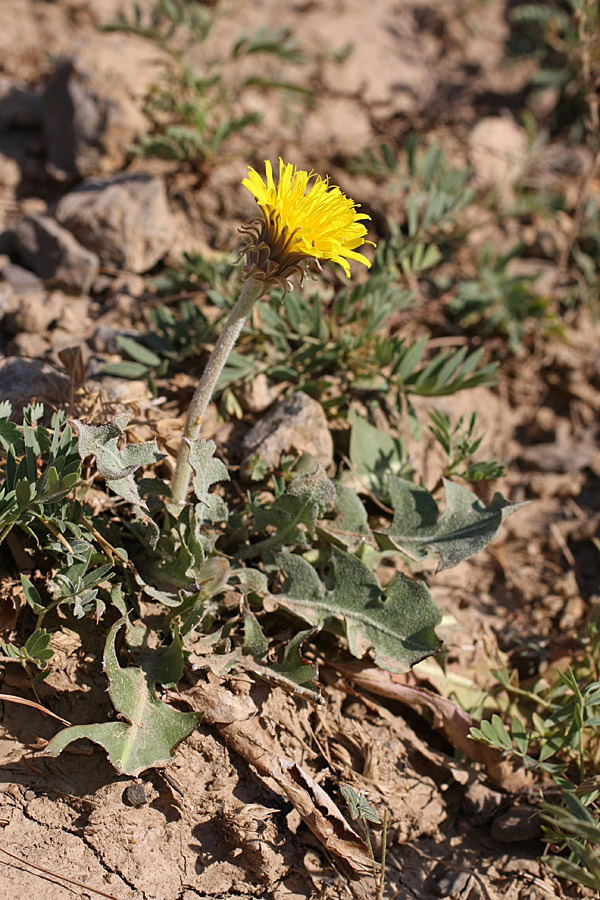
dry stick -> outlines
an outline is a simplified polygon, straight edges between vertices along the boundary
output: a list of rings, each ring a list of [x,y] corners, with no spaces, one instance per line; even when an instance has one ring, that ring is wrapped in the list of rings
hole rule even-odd
[[[69,721],[61,717],[42,706],[42,705],[28,699],[8,694],[0,693],[0,701],[7,701],[29,706],[34,708],[56,719],[68,727],[72,724]],[[20,660],[15,660],[11,657],[4,657],[2,661],[7,661],[20,662]]]
[[[0,846],[0,851],[16,860],[23,865],[30,867],[40,872],[81,888],[86,891],[90,891],[111,900],[119,900],[115,895],[109,894],[88,884],[83,883],[60,874],[30,862],[22,858]],[[38,874],[36,873],[28,873],[31,874]]]
[[[211,400],[219,378],[230,354],[256,301],[263,294],[264,284],[251,278],[245,282],[237,302],[230,314],[207,363],[190,405],[178,456],[173,482],[172,497],[175,504],[184,505],[191,480],[191,466],[189,460],[190,444],[198,439],[206,410]]]

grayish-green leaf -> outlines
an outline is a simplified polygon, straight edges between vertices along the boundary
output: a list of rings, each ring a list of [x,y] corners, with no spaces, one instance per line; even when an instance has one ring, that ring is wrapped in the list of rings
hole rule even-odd
[[[380,495],[387,495],[387,479],[390,474],[408,474],[410,469],[403,441],[373,426],[357,414],[354,410],[350,410],[348,420],[352,426],[349,455],[352,468],[352,475],[346,475],[343,479],[358,491],[372,491]]]
[[[433,628],[441,622],[441,614],[424,583],[413,580],[399,574],[386,590],[382,589],[373,572],[358,560],[334,547],[332,551],[334,582],[334,590],[326,591],[317,572],[299,555],[278,554],[276,561],[286,577],[281,595],[271,595],[270,603],[286,608],[314,626],[328,628],[346,636],[351,653],[359,659],[372,650],[377,665],[394,672],[402,672],[439,649],[440,643]]]
[[[244,613],[244,633],[243,652],[251,656],[257,660],[263,659],[267,652],[268,648],[268,642],[256,617],[249,608]]]
[[[210,487],[216,482],[229,480],[229,475],[225,466],[220,460],[214,458],[215,444],[213,440],[199,440],[197,441],[187,441],[189,448],[189,461],[193,471],[193,486],[196,496],[204,508],[203,518],[210,522],[216,522],[225,518],[227,514],[224,501],[216,495],[209,492]]]
[[[282,663],[273,665],[271,669],[274,675],[308,691],[314,692],[318,676],[318,665],[307,660],[302,654],[302,644],[315,633],[315,628],[297,633],[286,646]]]
[[[336,483],[335,515],[334,519],[322,519],[319,524],[319,533],[325,535],[339,545],[347,548],[354,547],[358,544],[362,544],[367,537],[373,537],[368,522],[366,509],[354,490],[344,484]]]
[[[439,555],[438,571],[454,566],[477,553],[495,538],[504,519],[516,512],[524,503],[509,503],[500,493],[495,494],[490,504],[486,508],[474,493],[454,482],[444,480],[446,507],[441,516],[436,502],[427,490],[401,478],[390,476],[388,486],[394,511],[393,523],[388,530],[376,536],[381,549],[399,548],[413,554],[418,559],[423,559],[431,552]]]
[[[127,720],[69,727],[58,733],[49,743],[45,753],[55,757],[73,741],[82,738],[87,738],[103,746],[107,752],[111,762],[118,772],[133,776],[147,768],[167,763],[176,746],[189,735],[201,717],[194,713],[183,713],[156,699],[153,683],[140,668],[121,668],[118,662],[115,646],[116,635],[127,620],[121,618],[110,629],[105,647],[104,666],[109,682],[109,694],[117,712]]]
[[[145,511],[149,508],[139,495],[138,488],[133,476],[140,467],[153,464],[164,457],[159,453],[155,440],[148,442],[130,444],[120,450],[118,443],[124,432],[128,419],[124,414],[103,425],[90,425],[77,420],[71,420],[78,434],[78,451],[82,460],[91,455],[95,456],[97,469],[100,475],[105,478],[111,489],[122,498]]]

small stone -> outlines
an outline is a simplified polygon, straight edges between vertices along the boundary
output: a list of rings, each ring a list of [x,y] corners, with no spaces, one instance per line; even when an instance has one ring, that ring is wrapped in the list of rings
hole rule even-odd
[[[43,290],[43,283],[40,278],[28,270],[16,264],[4,265],[0,273],[2,279],[10,285],[17,292],[26,291],[30,291],[34,288]]]
[[[50,344],[46,337],[40,334],[34,334],[25,332],[21,332],[13,337],[4,350],[8,356],[14,356],[34,358],[40,358],[44,356],[50,348]]]
[[[17,307],[18,303],[18,296],[9,283],[5,282],[0,282],[0,318]]]
[[[491,827],[491,837],[495,840],[502,843],[519,842],[539,839],[541,835],[541,825],[537,808],[529,806],[513,806],[503,814],[494,820]]]
[[[0,183],[4,189],[16,189],[21,181],[22,174],[18,162],[14,159],[0,152]],[[15,202],[16,205],[16,197]]]
[[[512,185],[517,180],[525,165],[527,150],[527,141],[525,131],[510,118],[489,116],[479,120],[469,135],[469,156],[479,182],[487,186]]]
[[[145,805],[149,802],[143,785],[139,783],[130,784],[125,791],[124,798],[127,804],[134,807],[140,807]]]
[[[80,337],[86,335],[92,326],[92,321],[90,317],[90,311],[92,304],[88,296],[82,295],[77,296],[65,296],[63,311],[60,318],[60,328],[66,333]]]
[[[117,175],[111,178],[92,178],[85,181],[75,190],[65,195],[58,204],[56,215],[59,222],[73,234],[82,245],[97,254],[103,264],[141,274],[153,267],[170,249],[175,235],[174,221],[169,209],[164,184],[158,177],[143,173]]]
[[[466,818],[472,826],[479,827],[488,824],[499,811],[504,799],[503,795],[487,787],[476,780],[469,785],[462,798],[461,805]]]
[[[242,468],[248,470],[250,459],[257,452],[269,470],[275,469],[279,464],[281,455],[293,450],[299,453],[309,453],[327,469],[333,461],[333,443],[325,414],[320,404],[303,392],[297,392],[280,402],[245,435],[242,444],[243,459]]]
[[[42,215],[33,215],[25,218],[15,226],[12,232],[15,249],[25,264],[35,271],[43,280],[50,280],[57,286],[85,294],[89,291],[99,270],[99,260],[97,256],[78,242],[73,235],[50,217]]]
[[[460,898],[472,875],[467,872],[447,866],[443,863],[439,863],[435,867],[433,871],[427,880],[427,885],[432,896],[440,898]]]

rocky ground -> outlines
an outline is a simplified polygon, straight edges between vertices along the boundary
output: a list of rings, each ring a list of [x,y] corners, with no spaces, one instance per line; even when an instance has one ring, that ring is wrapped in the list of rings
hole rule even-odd
[[[153,279],[188,252],[237,254],[239,228],[254,212],[240,184],[247,165],[282,156],[302,167],[328,173],[372,215],[374,231],[398,212],[398,199],[365,175],[348,172],[349,159],[384,140],[400,146],[411,131],[440,140],[455,165],[469,164],[477,182],[509,196],[512,182],[531,160],[526,133],[517,115],[535,61],[505,59],[509,27],[506,0],[399,0],[230,3],[207,43],[188,49],[195,64],[221,59],[238,35],[264,26],[290,28],[306,52],[306,65],[275,58],[260,75],[293,79],[314,91],[309,103],[301,93],[272,97],[252,88],[236,95],[237,115],[260,111],[264,119],[231,140],[205,167],[131,156],[131,144],[152,129],[143,100],[168,60],[165,50],[137,35],[99,29],[133,8],[122,0],[2,0],[0,44],[0,396],[18,408],[32,398],[74,410],[75,397],[84,397],[89,417],[125,407],[135,411],[135,438],[158,436],[162,450],[171,451],[199,368],[193,359],[159,383],[159,400],[139,381],[105,376],[101,367],[122,358],[115,337],[143,330],[148,309],[159,304]],[[82,743],[52,762],[40,754],[58,724],[23,706],[4,702],[0,738],[0,898],[54,900],[67,896],[155,900],[374,896],[367,882],[351,886],[275,785],[234,752],[218,729],[204,723],[178,748],[168,770],[149,770],[138,779],[117,777],[100,749]],[[484,449],[505,461],[508,475],[495,485],[510,499],[535,501],[506,523],[499,539],[480,555],[435,578],[430,589],[449,622],[448,645],[457,670],[483,685],[482,660],[492,645],[499,654],[536,640],[558,659],[598,603],[599,555],[592,541],[600,514],[598,325],[592,304],[581,304],[564,317],[564,332],[512,357],[495,337],[485,346],[502,361],[501,385],[441,399],[436,405],[453,415],[478,409],[485,433]],[[265,732],[323,788],[352,780],[390,810],[388,897],[532,900],[593,895],[559,881],[540,860],[543,849],[527,786],[504,783],[454,757],[450,742],[411,709],[353,686],[351,676],[324,666],[328,704],[316,709],[279,689],[257,683],[251,692]],[[101,642],[92,621],[74,629],[67,622],[55,638],[56,664],[40,695],[66,720],[90,721],[109,708],[100,664]],[[517,235],[484,217],[467,240],[509,248],[517,236],[528,249],[519,262],[552,285],[560,236],[531,223]],[[261,381],[235,395],[246,412],[239,423],[219,420],[215,406],[205,426],[232,462],[243,463],[240,440],[278,399],[279,388]],[[585,146],[564,143],[534,161],[556,189],[574,198],[589,158]],[[332,462],[333,447],[322,408],[314,399],[299,414],[302,426],[291,444]],[[12,545],[0,562],[3,637],[15,629],[15,590],[23,563]],[[423,297],[418,307],[398,316],[409,338],[429,331],[441,341],[458,336],[441,324],[440,309]],[[6,665],[3,674],[3,693],[31,696],[19,666]],[[261,433],[253,432],[245,452],[270,452]],[[211,315],[207,292],[201,285],[191,298]],[[245,73],[224,72],[233,92]]]

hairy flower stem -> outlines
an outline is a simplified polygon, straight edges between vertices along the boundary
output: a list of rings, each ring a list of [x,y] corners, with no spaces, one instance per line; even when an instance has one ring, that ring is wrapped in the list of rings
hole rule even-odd
[[[182,505],[186,499],[192,474],[189,459],[189,442],[198,439],[206,410],[211,399],[220,375],[229,356],[256,301],[264,291],[264,283],[250,278],[245,283],[235,306],[231,312],[206,365],[205,369],[191,401],[179,451],[173,483],[172,494],[173,503]]]

